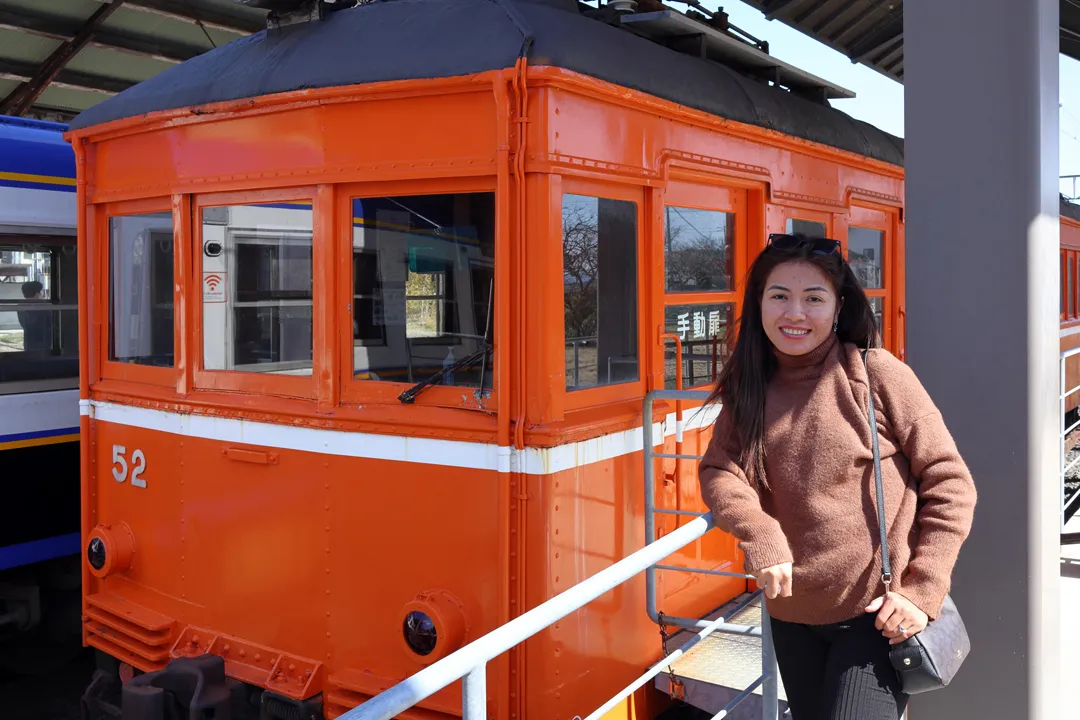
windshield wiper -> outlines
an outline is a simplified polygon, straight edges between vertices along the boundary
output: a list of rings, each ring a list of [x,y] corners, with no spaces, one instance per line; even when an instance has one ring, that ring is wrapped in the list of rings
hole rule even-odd
[[[492,345],[485,342],[481,349],[445,367],[402,393],[397,397],[402,404],[411,404],[419,394],[428,388],[440,383],[449,374],[465,368],[486,356],[493,349]],[[483,377],[481,377],[481,387],[483,384]]]

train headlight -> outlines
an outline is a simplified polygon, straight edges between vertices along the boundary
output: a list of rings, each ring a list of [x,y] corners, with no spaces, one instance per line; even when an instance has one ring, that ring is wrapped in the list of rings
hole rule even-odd
[[[121,522],[109,525],[99,525],[91,532],[86,549],[86,557],[92,573],[100,578],[125,571],[130,567],[135,548],[133,535],[126,523]]]
[[[405,650],[413,660],[425,665],[431,664],[455,651],[462,646],[468,631],[467,621],[462,603],[443,589],[421,592],[414,600],[406,604],[402,610],[402,637]]]
[[[434,622],[426,613],[419,611],[412,611],[406,616],[403,626],[403,632],[407,643],[412,651],[421,656],[427,656],[435,649],[438,638],[438,634]]]
[[[87,558],[90,565],[94,570],[101,570],[105,565],[107,558],[106,548],[103,540],[99,537],[93,537],[88,544],[87,553]]]

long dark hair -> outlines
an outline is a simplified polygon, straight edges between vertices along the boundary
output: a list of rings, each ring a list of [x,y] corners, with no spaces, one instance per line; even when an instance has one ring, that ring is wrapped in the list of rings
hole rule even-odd
[[[837,331],[839,341],[864,348],[879,347],[880,341],[871,304],[851,268],[838,251],[825,253],[815,250],[815,240],[796,235],[801,241],[792,249],[769,246],[753,261],[748,273],[742,309],[734,344],[707,404],[721,401],[740,440],[741,452],[737,461],[753,485],[767,490],[768,484],[765,476],[764,413],[766,389],[778,366],[771,343],[762,326],[762,299],[768,277],[778,265],[789,262],[804,262],[816,266],[827,276],[841,302]]]

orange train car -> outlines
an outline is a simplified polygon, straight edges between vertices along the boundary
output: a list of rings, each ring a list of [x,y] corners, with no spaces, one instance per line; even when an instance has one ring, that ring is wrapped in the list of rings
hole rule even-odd
[[[905,355],[902,142],[827,107],[843,90],[789,67],[770,81],[751,76],[765,54],[750,44],[714,63],[731,34],[668,9],[628,15],[557,0],[410,0],[357,5],[291,24],[284,13],[267,30],[183,63],[83,113],[69,132],[78,162],[85,642],[99,650],[102,664],[84,698],[91,716],[107,716],[132,699],[120,689],[133,675],[163,671],[173,657],[223,657],[236,718],[261,703],[263,717],[334,717],[645,545],[642,423],[663,422],[667,452],[674,450],[673,406],[658,404],[653,418],[642,418],[642,399],[651,388],[710,386],[739,307],[745,271],[770,232],[797,230],[839,238],[873,299],[886,347]],[[645,582],[639,576],[489,664],[489,717],[501,720],[568,720],[591,712],[660,657],[663,636],[645,612]],[[698,618],[748,589],[744,579],[663,572],[657,589],[661,611]],[[693,464],[665,460],[655,502],[663,508],[701,509]],[[706,570],[742,564],[735,540],[716,531],[669,561]],[[671,702],[649,686],[607,714],[609,718],[652,720]],[[459,684],[439,692],[402,717],[428,720],[461,715]],[[702,418],[685,434],[684,453],[704,450],[709,424]],[[669,36],[670,22],[700,26],[696,49]],[[124,717],[161,718],[142,705]]]
[[[1061,279],[1060,314],[1061,319],[1060,348],[1062,353],[1080,347],[1080,205],[1067,201],[1063,198],[1060,204],[1061,243],[1060,254]],[[1062,391],[1067,391],[1080,385],[1080,355],[1072,355],[1065,360],[1065,385]],[[1066,427],[1075,424],[1080,403],[1080,393],[1074,393],[1065,398]]]

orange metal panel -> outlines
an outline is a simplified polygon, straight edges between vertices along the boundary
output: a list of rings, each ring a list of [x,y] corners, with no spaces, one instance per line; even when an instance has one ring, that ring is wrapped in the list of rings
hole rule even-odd
[[[500,577],[507,573],[497,541],[505,507],[500,505],[494,472],[340,457],[189,437],[98,421],[95,465],[107,475],[123,466],[113,458],[127,459],[128,479],[99,484],[92,504],[99,518],[129,526],[136,546],[131,566],[120,578],[94,579],[87,593],[110,592],[126,601],[172,618],[183,627],[190,625],[300,657],[308,657],[334,668],[372,669],[391,678],[401,679],[427,664],[406,648],[401,632],[405,606],[426,590],[448,592],[461,607],[464,643],[493,628],[500,613]],[[133,486],[134,451],[141,451],[145,487]],[[417,528],[437,528],[438,543]],[[443,701],[454,702],[459,689],[449,689]]]

